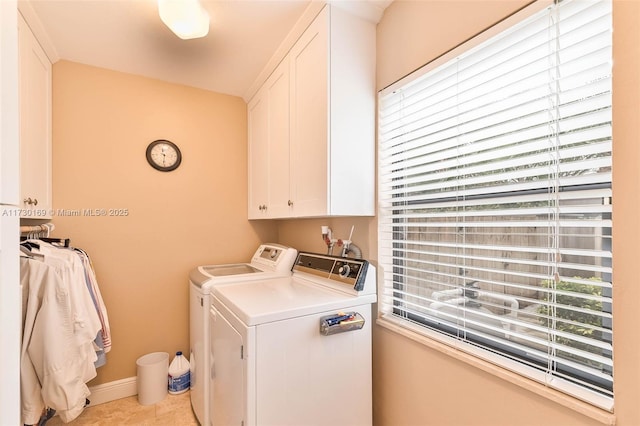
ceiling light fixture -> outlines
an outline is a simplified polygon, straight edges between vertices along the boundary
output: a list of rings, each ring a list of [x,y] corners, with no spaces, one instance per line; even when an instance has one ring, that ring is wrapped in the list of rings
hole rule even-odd
[[[158,0],[158,9],[160,18],[176,35],[182,39],[189,39],[203,37],[207,35],[209,30],[209,16],[198,0]]]

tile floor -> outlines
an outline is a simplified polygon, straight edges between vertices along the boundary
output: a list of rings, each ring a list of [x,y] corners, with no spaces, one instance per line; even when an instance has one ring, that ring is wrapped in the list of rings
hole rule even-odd
[[[133,396],[86,408],[83,413],[67,425],[98,426],[118,426],[122,425],[149,426],[161,425],[172,426],[199,426],[192,410],[190,402],[190,395],[188,391],[178,395],[169,394],[157,404],[144,406],[138,403],[137,396]],[[46,422],[46,426],[65,425],[57,415]]]

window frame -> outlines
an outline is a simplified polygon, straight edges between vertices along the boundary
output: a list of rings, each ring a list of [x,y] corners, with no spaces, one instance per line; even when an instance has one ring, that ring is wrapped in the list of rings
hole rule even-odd
[[[386,316],[380,303],[380,315],[379,322],[397,331],[401,328],[406,332],[416,333],[452,347],[462,350],[471,355],[492,363],[504,366],[510,370],[534,380],[567,393],[573,397],[586,401],[590,404],[609,411],[613,411],[613,398],[591,392],[576,385],[569,380],[557,377],[552,378],[516,361],[506,360],[500,355],[494,354],[487,354],[486,350],[470,345],[444,333],[418,325],[419,321],[412,323],[410,319],[407,320]],[[545,9],[555,2],[549,1],[539,1],[530,5],[470,40],[460,45],[443,55],[437,58],[418,70],[384,89],[379,92],[379,99],[388,93],[394,91],[418,78],[452,59],[469,50],[534,14]],[[381,163],[379,159],[379,176]],[[380,230],[377,237],[380,241]],[[387,286],[382,284],[383,289]]]

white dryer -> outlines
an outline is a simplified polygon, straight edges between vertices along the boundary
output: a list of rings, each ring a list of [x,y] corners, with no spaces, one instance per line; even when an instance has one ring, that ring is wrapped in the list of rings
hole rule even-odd
[[[217,285],[271,278],[289,276],[298,251],[292,248],[277,244],[263,244],[258,247],[250,262],[246,263],[211,265],[200,266],[192,270],[189,275],[190,287],[190,350],[191,384],[190,394],[192,407],[200,424],[206,426],[210,424],[209,409],[209,374],[210,370],[209,349],[209,323],[208,318],[211,289]]]
[[[308,253],[299,253],[291,277],[255,281],[214,287],[211,294],[210,323],[211,360],[210,391],[211,421],[213,426],[240,425],[248,426],[265,425],[370,425],[372,421],[371,350],[372,303],[376,301],[376,269],[366,261]]]

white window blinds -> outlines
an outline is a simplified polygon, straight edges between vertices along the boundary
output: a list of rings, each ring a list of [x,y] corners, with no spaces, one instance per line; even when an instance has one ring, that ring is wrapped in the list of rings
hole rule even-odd
[[[561,1],[444,64],[406,79],[379,94],[379,260],[384,278],[383,316],[393,321],[420,326],[457,341],[513,369],[606,409],[612,408],[611,203],[611,1]]]

